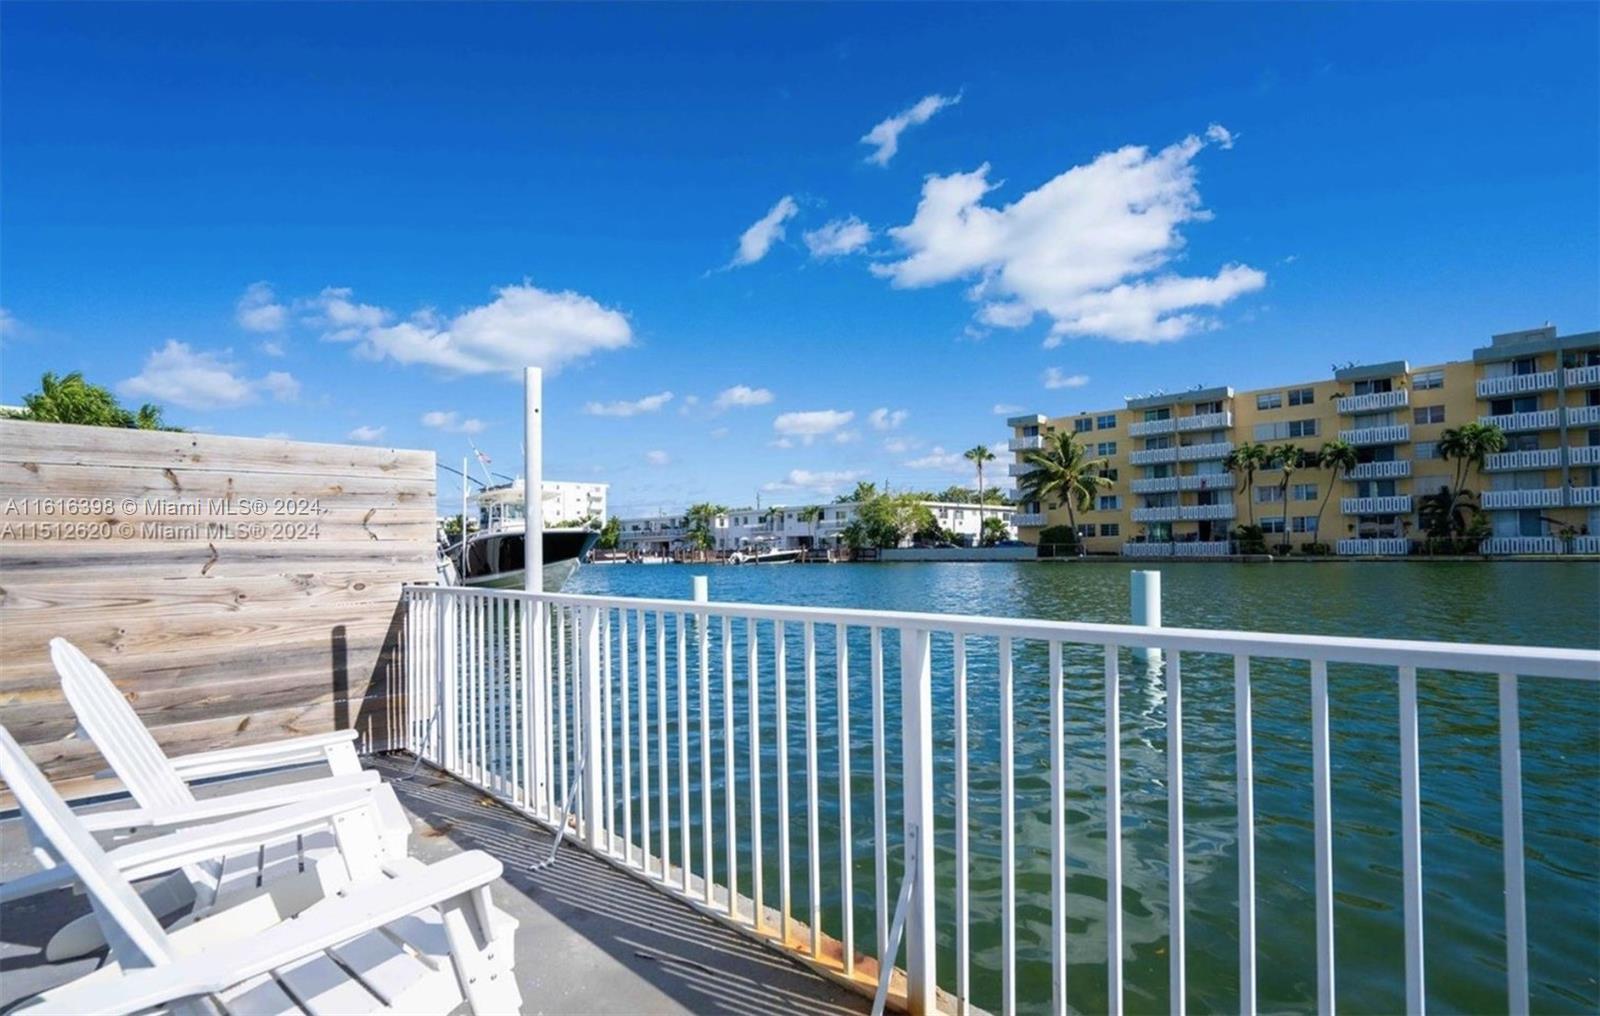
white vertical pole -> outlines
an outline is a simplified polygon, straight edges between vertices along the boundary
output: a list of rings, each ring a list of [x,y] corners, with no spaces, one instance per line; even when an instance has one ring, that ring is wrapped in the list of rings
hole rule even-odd
[[[1422,1016],[1425,1012],[1420,810],[1417,688],[1416,667],[1399,667],[1400,732],[1405,952],[1407,1012],[1413,1016]]]
[[[1051,920],[1052,1013],[1063,1015],[1067,1013],[1066,896],[1066,856],[1064,693],[1063,651],[1061,643],[1052,640],[1048,646],[1050,760],[1049,764],[1050,814]]]
[[[1505,918],[1508,982],[1508,1011],[1515,1016],[1529,1013],[1529,982],[1527,960],[1527,939],[1519,712],[1517,675],[1506,673],[1498,676],[1499,711]]]
[[[923,1016],[936,1012],[936,936],[933,825],[934,815],[930,631],[902,627],[900,654],[901,670],[904,812],[906,843],[905,870],[912,873],[905,933],[907,948],[907,1009],[911,1016]]]
[[[533,770],[530,793],[535,801],[548,802],[550,789],[548,690],[549,672],[547,657],[546,613],[544,604],[535,602],[525,616],[526,625],[523,682],[533,705],[524,712],[524,738]],[[542,368],[530,367],[524,369],[524,470],[525,518],[524,537],[525,558],[524,592],[535,593],[542,592],[542,497]],[[463,508],[463,540],[466,522]]]
[[[1185,854],[1183,795],[1183,764],[1181,654],[1176,652],[1166,672],[1167,700],[1167,750],[1169,873],[1169,976],[1170,1010],[1173,1016],[1184,1016],[1186,1005]]]
[[[1131,623],[1138,626],[1160,627],[1162,623],[1161,610],[1161,572],[1157,570],[1135,570],[1130,573],[1130,603]],[[1135,655],[1149,667],[1159,666],[1161,662],[1161,650],[1151,647],[1134,649]]]
[[[1240,1012],[1246,1016],[1254,1016],[1257,1007],[1256,990],[1255,881],[1253,783],[1253,738],[1249,656],[1237,655],[1234,661],[1235,684],[1237,809],[1238,813],[1239,913],[1239,946]]]
[[[530,593],[542,592],[543,555],[542,466],[542,368],[526,367],[524,373],[525,388],[524,479],[525,491],[525,567],[524,590]]]
[[[1313,808],[1315,848],[1316,944],[1318,967],[1318,1011],[1321,1016],[1330,1016],[1335,1010],[1335,953],[1333,909],[1332,838],[1327,665],[1326,660],[1312,660],[1311,665],[1313,773]]]
[[[1120,690],[1117,645],[1111,643],[1105,647],[1105,668],[1107,855],[1107,911],[1108,989],[1107,1012],[1112,1016],[1121,1016],[1123,1009],[1122,857],[1121,762],[1120,739]]]
[[[1000,758],[1002,867],[1001,872],[1002,917],[1001,926],[1001,1016],[1014,1016],[1017,1007],[1016,942],[1015,750],[1013,641],[1008,635],[999,639],[998,680],[1000,699]]]
[[[607,820],[602,809],[602,759],[600,686],[602,677],[600,666],[600,607],[587,606],[580,608],[583,648],[581,708],[583,734],[581,748],[584,768],[582,782],[584,826],[589,847],[597,851],[608,846]]]

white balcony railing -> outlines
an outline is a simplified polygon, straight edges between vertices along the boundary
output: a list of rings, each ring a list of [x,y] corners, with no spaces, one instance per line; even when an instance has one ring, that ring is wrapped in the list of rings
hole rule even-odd
[[[1013,477],[1021,477],[1033,471],[1035,467],[1029,464],[1021,462],[1012,462],[1007,464],[1007,475]]]
[[[1141,523],[1178,521],[1180,517],[1180,506],[1145,507],[1132,509],[1131,515],[1132,521]]]
[[[1147,465],[1177,462],[1178,449],[1174,447],[1167,448],[1143,449],[1130,452],[1128,457],[1131,465]]]
[[[1225,541],[1139,542],[1124,543],[1122,550],[1123,556],[1134,558],[1196,558],[1225,557],[1232,553],[1232,547],[1229,541]]]
[[[1568,488],[1567,505],[1571,507],[1590,507],[1600,505],[1600,486],[1573,486]]]
[[[1483,492],[1480,499],[1482,507],[1486,509],[1516,509],[1561,507],[1563,490],[1559,487],[1512,490],[1493,490]]]
[[[1150,420],[1134,422],[1128,426],[1128,434],[1133,437],[1145,437],[1173,433],[1176,429],[1176,422],[1172,417],[1166,419]]]
[[[1185,446],[1178,449],[1180,461],[1195,461],[1221,459],[1226,458],[1233,449],[1232,442],[1224,441]]]
[[[1559,554],[1563,550],[1561,539],[1551,536],[1520,536],[1518,537],[1495,537],[1485,540],[1479,549],[1483,554],[1498,555],[1537,554]]]
[[[1180,489],[1181,476],[1168,476],[1166,477],[1142,478],[1132,480],[1130,484],[1131,491],[1136,494],[1147,494],[1175,492]]]
[[[1338,555],[1355,556],[1406,556],[1409,551],[1408,539],[1400,538],[1352,538],[1337,540],[1335,550]]]
[[[1012,523],[1018,527],[1041,527],[1047,525],[1047,516],[1043,513],[1035,513],[1017,512],[1012,517]]]
[[[1506,432],[1518,432],[1543,429],[1552,429],[1558,426],[1558,411],[1553,409],[1508,414],[1480,416],[1479,422],[1488,425],[1492,425]]]
[[[1205,490],[1214,491],[1233,490],[1233,475],[1226,473],[1192,474],[1154,478],[1142,478],[1131,481],[1131,492],[1138,494],[1151,494],[1184,491],[1198,491]]]
[[[1482,399],[1549,390],[1557,388],[1557,372],[1553,370],[1526,374],[1479,379],[1476,386],[1477,396]]]
[[[1570,368],[1565,369],[1565,386],[1569,388],[1583,388],[1600,386],[1600,365],[1588,365]]]
[[[1383,425],[1341,430],[1339,434],[1340,440],[1359,446],[1400,443],[1409,442],[1409,425]]]
[[[1044,447],[1044,438],[1040,436],[1013,437],[1007,444],[1010,451],[1022,451],[1039,450]]]
[[[1570,543],[1570,552],[1580,554],[1600,554],[1600,535],[1594,534],[1574,536]]]
[[[1232,415],[1230,411],[1222,411],[1211,413],[1197,414],[1190,416],[1182,416],[1177,418],[1177,431],[1184,432],[1207,430],[1224,430],[1232,427]]]
[[[1518,691],[1541,679],[1600,681],[1600,653],[1589,650],[1059,622],[1032,619],[408,586],[388,701],[392,741],[523,813],[570,829],[574,846],[638,874],[743,933],[853,980],[857,953],[885,940],[891,912],[904,916],[904,1008],[933,1013],[946,989],[951,1009],[970,1005],[965,973],[978,948],[995,951],[994,967],[1039,969],[1017,1001],[1042,1009],[1066,981],[1069,854],[1099,836],[1106,866],[1096,880],[1113,918],[1091,927],[1109,967],[1104,996],[1085,1007],[1123,1012],[1124,966],[1136,943],[1124,938],[1124,808],[1163,781],[1165,848],[1149,859],[1176,903],[1154,920],[1175,950],[1171,995],[1184,998],[1184,923],[1196,910],[1181,888],[1211,868],[1210,839],[1191,847],[1180,788],[1185,769],[1223,753],[1242,759],[1229,853],[1238,853],[1237,909],[1207,904],[1206,928],[1221,920],[1237,943],[1243,1008],[1255,1011],[1258,968],[1310,963],[1330,1000],[1336,963],[1334,871],[1399,839],[1399,875],[1377,903],[1393,912],[1408,998],[1425,998],[1424,905],[1449,920],[1459,901],[1425,893],[1420,771],[1441,705],[1419,703],[1417,673],[1446,670],[1498,676],[1501,820],[1490,834],[1507,848],[1478,876],[1504,886],[1508,1009],[1527,1012],[1528,936]],[[1312,808],[1303,851],[1272,855],[1273,879],[1289,864],[1314,888],[1305,907],[1281,912],[1257,935],[1256,774],[1276,786],[1307,768]],[[1329,671],[1353,663],[1397,688],[1398,724],[1357,773],[1335,763],[1328,713],[1361,708],[1372,682],[1329,681]],[[1273,743],[1308,744],[1304,762],[1254,744],[1250,683],[1310,666],[1308,727],[1273,719]],[[1125,794],[1122,751],[1133,711],[1122,699],[1130,669],[1163,687],[1165,732],[1141,758]],[[1235,692],[1223,728],[1204,720],[1183,731],[1182,681]],[[1334,823],[1334,798],[1352,815],[1389,805],[1363,790],[1373,778],[1398,786],[1393,833]],[[1092,735],[1069,737],[1065,724],[1093,674],[1105,721]],[[1478,790],[1443,780],[1430,787],[1431,808],[1478,806]],[[1174,557],[1227,544],[1149,544]],[[1053,914],[1049,938],[1028,934],[1021,921]],[[1143,648],[1163,653],[1165,668],[1125,662]],[[1097,766],[1105,794],[1083,784]],[[563,876],[583,892],[581,864]],[[1086,819],[1070,790],[1096,813]]]
[[[1600,425],[1600,404],[1590,406],[1570,407],[1565,410],[1566,424],[1570,427]]]
[[[1410,495],[1389,495],[1391,496],[1349,497],[1342,498],[1340,504],[1342,513],[1348,515],[1385,515],[1406,514],[1411,511],[1412,499]]]
[[[1566,451],[1569,464],[1577,466],[1587,466],[1600,465],[1600,445],[1584,445],[1580,446],[1569,446]]]
[[[1179,519],[1186,521],[1217,520],[1228,520],[1236,517],[1236,510],[1234,505],[1231,502],[1207,505],[1181,505]]]
[[[1384,461],[1376,461],[1359,464],[1346,475],[1346,479],[1357,480],[1385,479],[1410,477],[1412,471],[1412,462],[1409,458]]]
[[[1372,412],[1409,406],[1409,389],[1399,389],[1386,392],[1378,392],[1344,397],[1337,400],[1336,409],[1341,414],[1350,414],[1362,412]]]
[[[1484,468],[1488,471],[1494,471],[1557,468],[1561,463],[1561,450],[1557,448],[1547,448],[1495,453],[1486,456]]]

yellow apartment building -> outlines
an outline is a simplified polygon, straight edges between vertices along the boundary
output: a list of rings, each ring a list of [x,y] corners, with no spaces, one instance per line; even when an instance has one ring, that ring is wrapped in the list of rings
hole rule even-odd
[[[1422,497],[1454,482],[1455,464],[1440,457],[1437,444],[1443,431],[1474,420],[1495,425],[1505,434],[1506,448],[1469,472],[1466,482],[1489,517],[1491,534],[1480,549],[1493,555],[1600,553],[1600,331],[1563,336],[1548,326],[1498,335],[1465,360],[1416,367],[1403,360],[1343,366],[1331,376],[1246,391],[1198,385],[1188,391],[1129,397],[1123,407],[1054,416],[1032,414],[1010,418],[1013,479],[1030,471],[1022,458],[1052,432],[1072,430],[1093,457],[1105,459],[1111,485],[1076,519],[1086,552],[1134,557],[1215,557],[1235,550],[1229,534],[1239,525],[1260,525],[1267,545],[1324,543],[1341,556],[1398,556],[1413,552],[1423,536],[1417,513]],[[1228,472],[1224,461],[1238,444],[1295,445],[1312,452],[1336,438],[1355,446],[1359,463],[1347,476],[1316,468],[1298,468],[1285,488],[1281,471],[1270,466],[1247,478]],[[1044,527],[1069,524],[1064,505],[1023,503],[1014,518],[1023,539],[1036,544]]]

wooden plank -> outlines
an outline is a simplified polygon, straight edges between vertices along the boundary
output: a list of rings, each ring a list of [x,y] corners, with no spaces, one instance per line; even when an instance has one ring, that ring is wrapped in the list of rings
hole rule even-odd
[[[146,465],[123,466],[11,461],[0,462],[0,486],[7,498],[104,499],[108,490],[116,491],[118,499],[131,497],[141,500],[179,502],[194,499],[238,499],[244,497],[243,489],[248,485],[249,497],[269,500],[312,500],[330,504],[347,500],[361,503],[432,504],[436,496],[436,477],[387,474],[344,476],[298,472],[268,473],[187,468],[162,468]],[[301,504],[268,504],[275,511],[300,510]],[[6,504],[0,500],[0,513]]]
[[[48,573],[70,568],[73,574],[98,569],[176,576],[214,576],[235,568],[237,574],[272,574],[335,566],[341,561],[366,566],[381,562],[427,565],[431,580],[434,555],[433,545],[376,541],[364,536],[358,540],[229,542],[185,541],[154,543],[122,543],[102,545],[84,542],[0,542],[0,563],[7,579],[14,581],[23,573],[39,571]]]

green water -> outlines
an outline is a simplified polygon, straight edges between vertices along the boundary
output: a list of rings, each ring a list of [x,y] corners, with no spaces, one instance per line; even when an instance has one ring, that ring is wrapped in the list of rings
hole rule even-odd
[[[1567,562],[1265,565],[1161,564],[1167,625],[1585,647],[1600,647],[1600,566]],[[1438,1012],[1492,1012],[1506,1007],[1496,692],[1492,676],[1422,672],[1419,681],[1425,935],[1429,1007]],[[1600,1010],[1600,683],[1527,679],[1521,685],[1532,1004],[1538,1012]],[[1396,690],[1393,675],[1376,667],[1330,666],[1337,1005],[1354,1013],[1404,1009]],[[583,568],[567,591],[683,599],[696,572],[709,573],[713,600],[937,611],[1125,623],[1129,567],[1113,564],[906,565],[762,567],[606,566]],[[1305,664],[1257,660],[1253,669],[1259,1003],[1262,1011],[1312,1009],[1316,999],[1309,674]],[[1237,858],[1232,660],[1187,654],[1183,659],[1188,1003],[1196,1011],[1237,1011]],[[1129,1011],[1167,1010],[1166,704],[1161,679],[1124,655],[1121,670],[1124,970]],[[1077,1011],[1100,1011],[1106,1004],[1103,656],[1097,647],[1066,647],[1068,1004]],[[1044,645],[1018,643],[1015,658],[1018,991],[1020,1009],[1043,1012],[1049,1001],[1050,889],[1046,655]],[[996,1011],[1000,1002],[1001,924],[998,700],[995,643],[972,638],[968,647],[973,1002]],[[875,951],[871,701],[866,633],[849,636],[852,859],[857,950]],[[936,839],[941,985],[954,988],[955,796],[951,639],[934,642]],[[818,626],[818,816],[824,928],[841,934],[837,703],[833,627]],[[809,911],[802,633],[791,624],[786,633],[793,913],[802,920]],[[778,823],[772,626],[760,625],[765,901],[778,906]],[[745,628],[735,621],[736,787],[740,828],[740,888],[750,893]],[[721,622],[710,625],[715,865],[722,881]],[[898,687],[885,688],[890,843],[900,839]],[[698,772],[698,675],[693,625],[688,631],[691,782]],[[677,723],[676,622],[668,621],[669,728]],[[674,861],[679,849],[676,733],[669,735]],[[650,741],[652,823],[660,823],[655,740]],[[654,625],[651,621],[647,716],[655,718]],[[638,767],[637,678],[631,674],[633,765]],[[701,820],[696,792],[690,822],[697,870]],[[897,667],[897,637],[884,636],[886,669]],[[891,849],[890,893],[901,874]]]

